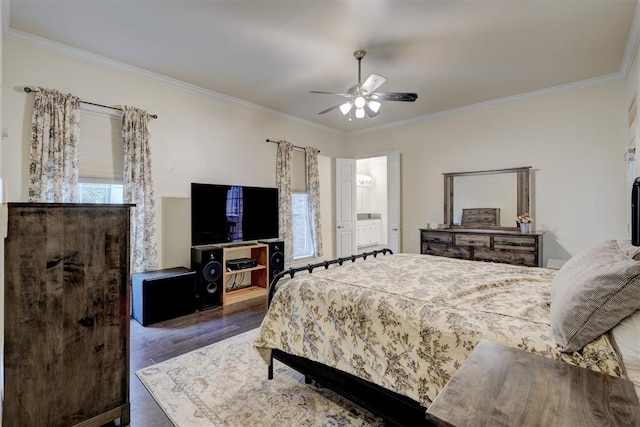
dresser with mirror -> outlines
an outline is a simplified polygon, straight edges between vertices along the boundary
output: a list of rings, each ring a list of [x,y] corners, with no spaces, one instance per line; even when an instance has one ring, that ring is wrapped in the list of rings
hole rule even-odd
[[[516,221],[517,217],[531,212],[530,199],[530,166],[517,168],[477,171],[444,173],[444,216],[445,228],[420,228],[421,254],[442,256],[481,261],[489,261],[528,266],[542,266],[542,233],[531,231],[523,234]]]

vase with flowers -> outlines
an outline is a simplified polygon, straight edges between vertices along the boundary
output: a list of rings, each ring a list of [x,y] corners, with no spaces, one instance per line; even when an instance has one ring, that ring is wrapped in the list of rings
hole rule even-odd
[[[531,231],[531,223],[533,222],[533,218],[531,217],[529,213],[524,213],[524,214],[517,216],[516,221],[520,229],[521,233],[530,233]]]

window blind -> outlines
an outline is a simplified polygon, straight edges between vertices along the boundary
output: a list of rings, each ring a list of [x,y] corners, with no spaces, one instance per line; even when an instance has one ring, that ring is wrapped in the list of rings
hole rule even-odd
[[[122,182],[124,159],[121,118],[115,116],[85,112],[81,112],[80,121],[79,152],[79,176],[81,181]]]
[[[295,150],[294,149],[293,154],[291,169],[292,173],[292,184],[291,188],[292,192],[302,193],[306,193],[306,174],[305,151]]]

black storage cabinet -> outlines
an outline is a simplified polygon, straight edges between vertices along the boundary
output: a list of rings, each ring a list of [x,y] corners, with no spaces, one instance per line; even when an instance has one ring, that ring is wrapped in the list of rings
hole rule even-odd
[[[166,269],[132,274],[132,305],[133,317],[144,326],[196,312],[195,282],[195,272],[185,267],[177,267]]]

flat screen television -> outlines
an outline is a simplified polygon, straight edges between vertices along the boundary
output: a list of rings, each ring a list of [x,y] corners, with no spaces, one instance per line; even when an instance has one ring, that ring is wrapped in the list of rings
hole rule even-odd
[[[278,192],[277,188],[197,183],[191,183],[191,212],[192,246],[252,241],[279,237],[279,211]]]

